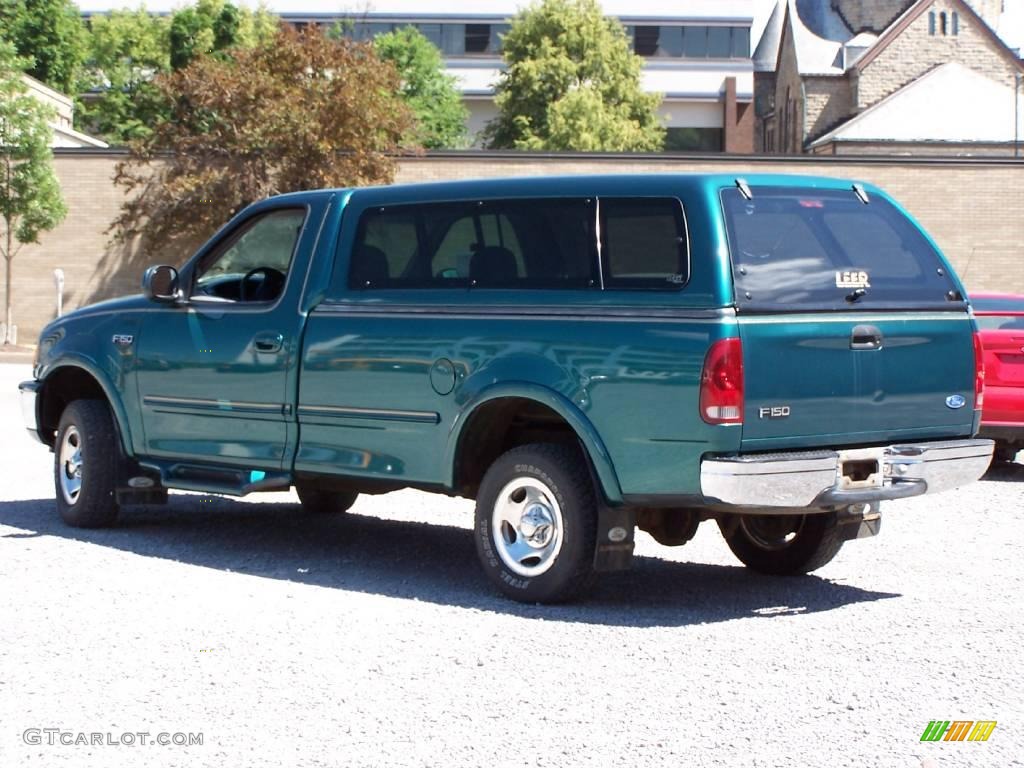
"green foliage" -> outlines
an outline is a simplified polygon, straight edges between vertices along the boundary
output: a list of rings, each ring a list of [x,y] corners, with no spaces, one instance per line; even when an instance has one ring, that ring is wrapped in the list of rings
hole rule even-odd
[[[656,113],[662,97],[640,90],[641,58],[633,53],[621,23],[605,17],[597,0],[540,0],[517,14],[502,44],[507,67],[496,88],[496,103],[500,114],[486,128],[483,136],[490,147],[541,150],[658,151],[663,145],[665,132]]]
[[[169,55],[171,68],[178,69],[185,67],[199,54],[214,54],[224,56],[228,50],[237,47],[249,48],[264,44],[274,37],[279,21],[261,5],[254,11],[236,6],[224,0],[199,0],[195,5],[175,11],[171,18],[169,34]]]
[[[0,40],[0,227],[0,250],[5,262],[5,316],[8,330],[12,324],[12,262],[23,244],[38,242],[40,233],[54,228],[66,216],[66,209],[52,163],[51,136],[51,110],[30,94],[22,79],[22,69],[28,64],[27,60],[18,58],[13,45]]]
[[[200,56],[183,69],[159,76],[153,81],[171,111],[169,119],[156,124],[151,135],[133,143],[130,157],[118,167],[116,179],[131,194],[114,229],[121,241],[141,235],[147,242],[165,244],[208,236],[242,207],[266,196],[308,188],[352,186],[390,181],[394,171],[394,158],[413,126],[413,116],[398,94],[400,83],[394,66],[377,58],[371,45],[327,39],[317,28],[301,33],[282,26],[271,41],[251,49],[233,49],[231,57]]]
[[[133,11],[116,11],[92,18],[84,88],[89,92],[76,116],[80,128],[117,145],[148,137],[156,124],[170,116],[170,109],[152,82],[156,75],[170,70],[173,56],[178,66],[185,66],[199,53],[209,53],[224,57],[232,47],[250,48],[273,39],[279,24],[278,18],[263,7],[253,10],[211,0],[203,0],[199,4],[176,11],[172,18],[152,15],[143,8]]]
[[[74,96],[80,67],[86,53],[86,32],[77,6],[69,0],[1,0],[0,5],[0,36],[14,44],[19,56],[29,59],[28,73],[58,91]]]
[[[122,143],[149,135],[154,124],[169,114],[151,81],[155,74],[169,69],[169,22],[167,18],[152,15],[141,8],[135,11],[115,11],[105,16],[96,16],[91,20],[90,49],[86,64],[85,88],[90,92],[75,116],[82,128],[113,143]]]
[[[374,45],[378,57],[395,65],[401,79],[401,95],[417,117],[417,125],[410,138],[412,142],[428,148],[458,148],[466,146],[466,123],[468,111],[463,104],[454,79],[445,73],[441,52],[424,35],[411,25],[375,38]]]

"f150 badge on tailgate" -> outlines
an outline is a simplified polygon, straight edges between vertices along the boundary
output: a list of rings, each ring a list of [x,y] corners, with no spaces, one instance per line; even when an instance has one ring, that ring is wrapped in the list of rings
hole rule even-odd
[[[790,406],[768,406],[766,407],[760,407],[758,413],[760,419],[776,419],[787,418],[790,416],[791,410]]]

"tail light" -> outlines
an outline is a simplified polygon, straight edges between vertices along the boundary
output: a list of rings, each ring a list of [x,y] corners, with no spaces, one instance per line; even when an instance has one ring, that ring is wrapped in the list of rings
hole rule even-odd
[[[720,339],[712,345],[706,355],[701,376],[699,401],[701,419],[710,424],[743,424],[744,391],[741,340],[737,338]]]
[[[973,337],[974,343],[975,365],[975,397],[974,410],[981,410],[984,402],[985,370],[984,365],[984,352],[980,333],[976,330]]]

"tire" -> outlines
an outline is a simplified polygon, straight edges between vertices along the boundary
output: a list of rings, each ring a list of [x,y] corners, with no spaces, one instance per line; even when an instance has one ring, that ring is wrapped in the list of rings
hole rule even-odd
[[[731,551],[747,567],[762,574],[781,576],[805,574],[824,566],[836,556],[843,544],[834,512],[799,516],[767,515],[738,515],[736,520],[726,524],[720,523],[721,530]]]
[[[563,602],[582,595],[592,586],[595,576],[593,565],[597,530],[597,500],[588,467],[578,448],[545,443],[524,445],[510,450],[498,458],[485,473],[477,495],[474,533],[478,556],[488,579],[505,595],[520,602],[539,603]]]
[[[357,499],[359,493],[352,491],[332,491],[320,489],[315,486],[307,485],[296,485],[296,491],[304,511],[316,514],[327,514],[342,513],[351,508]]]
[[[1019,445],[1005,442],[996,442],[994,450],[992,464],[1003,463],[1013,463],[1019,449]]]
[[[116,523],[119,513],[115,492],[119,454],[118,437],[109,408],[102,400],[74,400],[65,408],[59,421],[54,453],[54,477],[57,509],[66,524],[80,528],[94,528],[107,527]]]

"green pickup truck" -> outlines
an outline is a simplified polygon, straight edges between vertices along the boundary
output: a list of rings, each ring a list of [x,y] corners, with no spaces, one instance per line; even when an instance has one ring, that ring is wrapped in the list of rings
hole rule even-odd
[[[640,175],[512,179],[311,191],[262,200],[241,212],[179,269],[160,265],[145,272],[142,295],[104,302],[61,317],[42,331],[33,380],[20,385],[29,432],[53,449],[57,508],[70,526],[111,526],[123,504],[163,502],[168,488],[236,495],[295,487],[303,508],[341,513],[360,495],[411,487],[476,500],[474,540],[484,571],[502,593],[531,603],[567,600],[584,592],[598,571],[629,567],[637,526],[665,545],[685,544],[702,521],[715,519],[731,549],[746,566],[767,574],[802,574],[828,563],[845,541],[878,533],[879,502],[949,489],[978,479],[990,463],[993,443],[977,438],[984,380],[976,327],[962,286],[930,237],[880,189],[847,181],[794,176]]]

